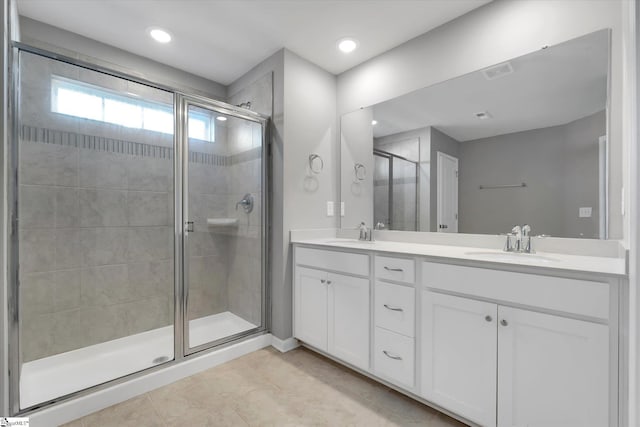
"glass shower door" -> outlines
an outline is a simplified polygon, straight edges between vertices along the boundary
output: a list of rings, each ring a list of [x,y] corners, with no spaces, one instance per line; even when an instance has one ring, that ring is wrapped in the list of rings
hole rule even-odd
[[[174,246],[173,93],[28,52],[19,51],[18,126],[12,148],[16,154],[17,179],[15,183],[17,236],[12,242],[12,284],[9,291],[18,316],[17,344],[12,347],[12,395],[13,411],[29,408],[174,359]]]
[[[184,275],[185,303],[184,341],[186,355],[254,332],[264,324],[263,287],[264,272],[263,191],[263,123],[250,118],[240,117],[233,111],[185,97],[184,109],[187,119],[183,139],[187,148],[183,162]]]

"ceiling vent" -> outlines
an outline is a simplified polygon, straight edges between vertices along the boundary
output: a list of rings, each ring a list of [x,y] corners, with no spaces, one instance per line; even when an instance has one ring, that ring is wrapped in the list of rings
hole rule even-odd
[[[504,62],[506,63],[499,64],[483,70],[481,71],[487,80],[493,80],[507,75],[513,73],[513,68],[509,62]]]

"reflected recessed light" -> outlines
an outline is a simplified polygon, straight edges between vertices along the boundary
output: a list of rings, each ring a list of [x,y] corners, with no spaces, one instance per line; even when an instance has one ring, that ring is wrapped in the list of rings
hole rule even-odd
[[[375,124],[376,126],[378,122],[376,121],[378,120],[372,120],[371,124],[375,126]]]
[[[344,39],[339,40],[337,45],[338,49],[344,53],[349,53],[353,51],[358,47],[358,41],[352,38],[342,38]]]
[[[227,118],[223,116],[218,116],[215,118],[219,121],[227,121]]]
[[[148,32],[151,37],[156,41],[160,43],[168,43],[172,40],[172,36],[165,30],[155,27],[153,27],[149,29],[148,28]]]

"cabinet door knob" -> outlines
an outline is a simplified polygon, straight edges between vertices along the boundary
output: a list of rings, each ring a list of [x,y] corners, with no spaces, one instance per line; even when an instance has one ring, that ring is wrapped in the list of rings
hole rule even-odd
[[[487,322],[491,322],[493,320],[492,317],[493,316],[487,315],[486,314],[485,319]]]
[[[327,281],[324,279],[319,280],[322,282],[320,283],[324,283],[323,284]]]
[[[327,284],[332,284],[332,281],[328,280],[327,279]]]
[[[395,360],[402,360],[402,357],[393,354],[385,350],[383,350],[383,353],[388,357]]]
[[[503,318],[500,322],[502,326],[508,326],[508,322],[504,319]]]

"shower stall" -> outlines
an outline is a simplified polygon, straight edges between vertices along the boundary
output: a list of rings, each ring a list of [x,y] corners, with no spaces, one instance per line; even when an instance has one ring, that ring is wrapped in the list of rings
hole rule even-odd
[[[17,43],[13,53],[13,120],[9,201],[11,217],[10,284],[10,395],[12,412],[20,413],[93,390],[96,386],[181,360],[191,355],[266,331],[268,195],[267,118],[250,110],[190,94]]]

